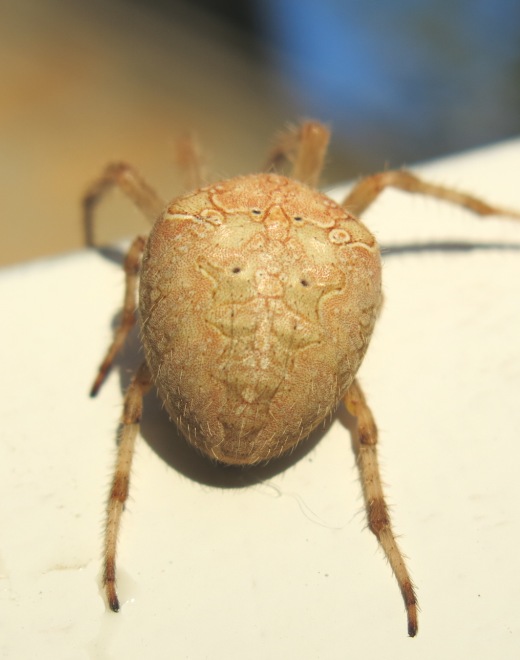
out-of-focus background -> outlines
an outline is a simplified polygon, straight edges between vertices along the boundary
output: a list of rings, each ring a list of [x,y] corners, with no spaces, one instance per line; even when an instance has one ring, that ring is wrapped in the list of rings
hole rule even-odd
[[[175,139],[186,130],[195,129],[206,149],[207,164],[217,178],[252,171],[260,166],[274,132],[288,121],[313,116],[331,124],[335,137],[324,182],[329,184],[381,169],[427,159],[502,139],[520,133],[520,3],[502,0],[440,0],[379,3],[348,0],[94,0],[84,3],[56,0],[19,0],[0,7],[0,210],[2,226],[0,261],[3,265],[78,248],[83,244],[78,203],[83,190],[109,160],[122,159],[133,162],[166,199],[182,190],[174,165]],[[113,194],[100,211],[97,237],[101,243],[142,230],[145,226],[137,211]]]

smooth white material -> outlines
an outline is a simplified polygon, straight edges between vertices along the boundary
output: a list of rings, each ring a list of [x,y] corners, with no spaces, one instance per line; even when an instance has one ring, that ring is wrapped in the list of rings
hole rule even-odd
[[[111,334],[111,323],[122,299],[123,273],[118,265],[92,250],[5,270],[0,273],[2,372],[0,467],[0,657],[9,659],[264,658],[332,659],[341,658],[517,658],[520,632],[520,575],[518,571],[520,476],[520,223],[478,219],[445,203],[391,191],[385,193],[363,218],[388,250],[384,262],[385,306],[360,377],[380,428],[380,457],[394,524],[417,585],[421,608],[418,638],[408,639],[402,602],[394,578],[366,524],[350,436],[339,418],[294,457],[255,471],[222,470],[195,455],[178,436],[153,394],[147,397],[143,433],[135,457],[130,500],[124,515],[118,558],[121,613],[108,612],[99,585],[104,508],[115,452],[115,434],[125,382],[138,358],[130,347],[96,399],[88,398],[88,389]],[[470,191],[498,204],[520,208],[520,141],[514,141],[417,168],[425,178]]]

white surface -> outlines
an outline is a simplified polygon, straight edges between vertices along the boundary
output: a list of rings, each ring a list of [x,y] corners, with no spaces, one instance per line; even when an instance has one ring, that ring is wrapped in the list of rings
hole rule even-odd
[[[117,615],[107,611],[99,586],[104,507],[115,451],[114,433],[121,405],[121,382],[116,369],[96,400],[87,398],[88,388],[111,333],[110,324],[122,298],[122,271],[95,250],[3,271],[0,276],[3,306],[2,337],[0,572],[0,658],[173,658],[422,658],[517,658],[520,645],[520,575],[518,569],[520,480],[518,476],[520,424],[520,224],[495,220],[482,221],[443,203],[388,191],[364,217],[384,245],[409,246],[409,250],[390,252],[385,259],[385,308],[360,376],[381,431],[381,462],[395,524],[417,585],[421,608],[419,637],[408,639],[401,596],[372,534],[366,528],[350,437],[339,419],[307,453],[255,473],[218,470],[186,449],[152,394],[148,400],[119,547],[119,589],[123,610]],[[490,201],[520,208],[520,140],[419,168],[428,178],[478,193]],[[419,245],[462,241],[477,249],[414,249]],[[130,349],[121,362],[124,383],[135,358]],[[227,487],[249,478],[258,483],[242,488]]]

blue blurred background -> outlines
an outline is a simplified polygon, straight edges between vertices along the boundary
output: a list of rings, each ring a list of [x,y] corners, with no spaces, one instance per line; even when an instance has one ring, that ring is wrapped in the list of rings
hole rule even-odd
[[[383,157],[394,163],[421,159],[518,134],[520,126],[520,2],[513,0],[396,0],[392,2],[349,0],[267,0],[255,3],[262,36],[272,48],[270,59],[272,65],[288,82],[288,92],[294,105],[305,113],[325,118],[361,152],[380,161]]]

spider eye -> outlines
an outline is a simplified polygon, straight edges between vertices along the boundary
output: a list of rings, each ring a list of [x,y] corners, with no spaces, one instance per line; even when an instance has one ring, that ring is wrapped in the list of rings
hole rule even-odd
[[[237,274],[241,272],[241,268],[237,266],[233,268],[232,269],[231,273]]]
[[[255,215],[261,215],[262,211],[260,209],[256,208],[252,208],[251,211],[252,214]]]
[[[299,222],[303,221],[303,217],[298,215],[296,216],[294,216],[293,219],[294,221]]]
[[[301,279],[300,282],[301,285],[305,287],[308,287],[309,285],[309,281],[305,279]]]

